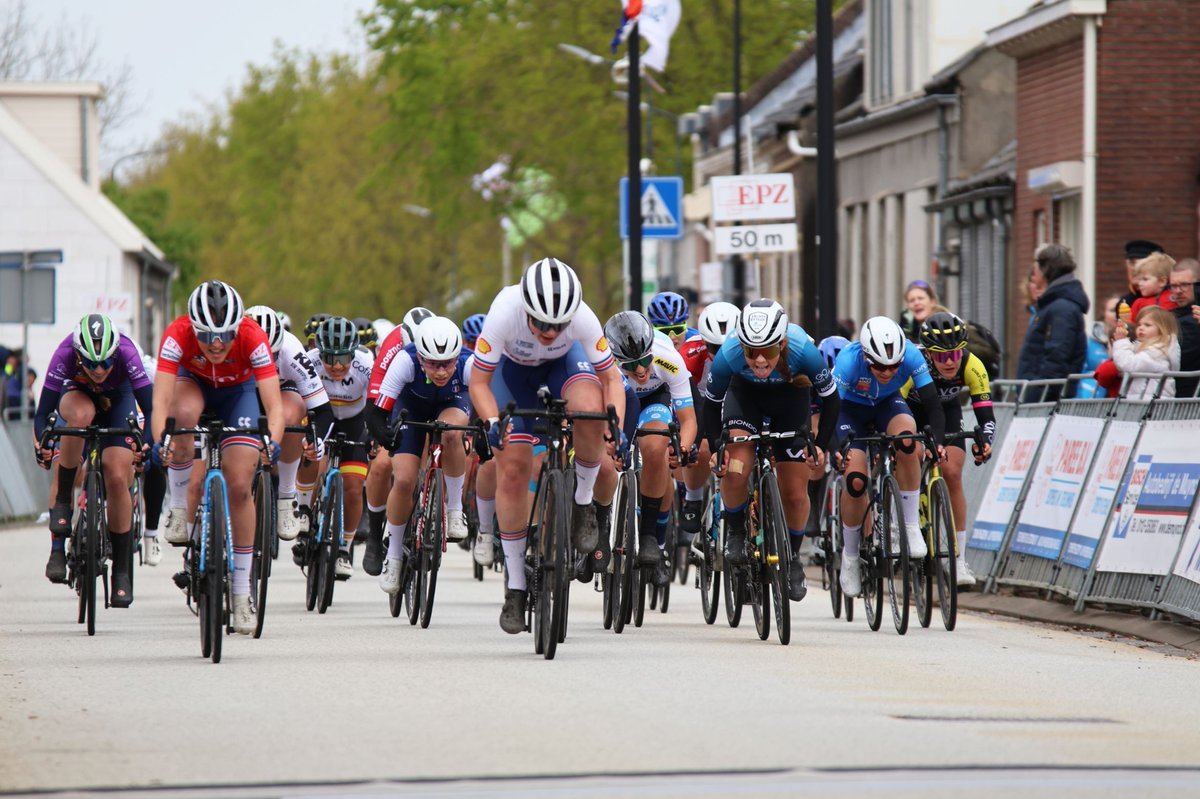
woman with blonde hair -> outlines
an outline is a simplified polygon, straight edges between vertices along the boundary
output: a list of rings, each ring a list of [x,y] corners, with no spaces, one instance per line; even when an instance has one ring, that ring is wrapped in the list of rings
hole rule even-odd
[[[1117,325],[1112,348],[1113,362],[1122,374],[1156,375],[1179,370],[1181,354],[1178,338],[1178,323],[1171,312],[1156,306],[1146,306],[1139,312],[1135,328],[1136,344],[1129,339],[1125,325]],[[1157,397],[1170,398],[1175,396],[1175,382],[1173,378],[1161,379],[1155,377],[1145,376],[1130,379],[1126,385],[1125,396],[1131,399],[1147,399]]]

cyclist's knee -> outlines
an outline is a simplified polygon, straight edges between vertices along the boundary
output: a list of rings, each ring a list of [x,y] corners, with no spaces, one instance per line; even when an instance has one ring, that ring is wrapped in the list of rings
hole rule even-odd
[[[897,440],[895,444],[899,457],[911,457],[915,454],[918,444],[917,439],[909,438]],[[912,431],[904,431],[904,433],[908,433]]]
[[[862,472],[855,471],[847,474],[846,479],[846,491],[851,498],[857,499],[861,498],[865,495],[868,483],[868,476]]]

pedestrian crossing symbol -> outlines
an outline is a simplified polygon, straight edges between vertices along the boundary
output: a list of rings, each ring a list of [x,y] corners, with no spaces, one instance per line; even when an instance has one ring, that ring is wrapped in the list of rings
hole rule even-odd
[[[643,238],[682,238],[682,193],[683,185],[681,177],[643,177],[641,181],[641,199],[642,233]],[[622,239],[627,239],[629,235],[627,213],[628,179],[622,178],[620,184],[619,200],[620,204],[620,235]]]

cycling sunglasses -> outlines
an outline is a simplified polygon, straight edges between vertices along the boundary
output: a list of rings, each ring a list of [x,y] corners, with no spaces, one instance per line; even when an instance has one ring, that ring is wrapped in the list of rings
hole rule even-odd
[[[569,324],[569,322],[555,323],[545,322],[536,318],[531,315],[528,315],[529,322],[539,331],[544,333],[551,332],[559,332],[565,329]]]
[[[746,358],[750,360],[755,360],[761,356],[767,360],[771,360],[779,356],[781,351],[780,345],[773,345],[765,347],[755,347],[743,345],[743,352]]]
[[[965,350],[961,348],[947,351],[930,351],[935,362],[940,363],[955,363],[961,360],[964,354]]]
[[[868,360],[868,364],[871,371],[877,372],[883,374],[891,373],[897,371],[899,367],[899,364],[888,365],[880,364]]]
[[[98,371],[112,368],[115,362],[115,358],[111,357],[100,360],[93,360],[80,356],[81,361],[84,368],[91,371]]]
[[[194,329],[194,331],[197,341],[202,344],[209,345],[219,342],[229,344],[236,336],[237,331],[236,328],[231,330],[205,331]]]
[[[437,361],[434,360],[422,359],[424,366],[431,371],[452,371],[455,367],[457,363],[457,359]]]
[[[677,336],[682,335],[686,332],[687,328],[686,324],[680,324],[676,325],[659,326],[654,329],[664,333],[669,336]]]
[[[621,361],[619,364],[621,369],[625,371],[634,372],[640,367],[649,368],[653,361],[653,354],[648,354],[639,359],[631,361]]]
[[[321,353],[320,358],[323,363],[328,366],[339,365],[348,366],[353,362],[355,355],[354,351],[349,353],[333,354]]]

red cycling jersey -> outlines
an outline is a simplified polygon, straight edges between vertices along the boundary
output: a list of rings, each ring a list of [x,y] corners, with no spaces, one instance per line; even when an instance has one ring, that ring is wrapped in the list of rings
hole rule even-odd
[[[703,339],[696,337],[684,342],[677,348],[689,372],[694,383],[698,386],[702,385],[704,378],[707,364],[713,359],[708,351]]]
[[[403,328],[398,325],[386,336],[378,348],[367,389],[367,399],[369,403],[374,403],[379,397],[381,385],[390,365],[397,355],[406,346],[403,338]]]
[[[211,363],[201,351],[189,318],[184,314],[171,323],[164,333],[157,362],[157,372],[177,375],[182,367],[198,380],[214,388],[219,388],[244,383],[252,378],[259,380],[278,376],[268,339],[260,326],[251,319],[243,318],[225,360],[218,364]]]

